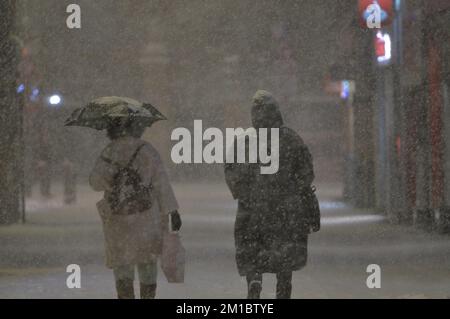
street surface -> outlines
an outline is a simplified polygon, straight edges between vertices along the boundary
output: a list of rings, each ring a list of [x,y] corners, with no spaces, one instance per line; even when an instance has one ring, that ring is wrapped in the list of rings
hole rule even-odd
[[[450,237],[426,233],[413,228],[389,224],[380,213],[350,208],[339,200],[339,188],[335,185],[318,185],[322,211],[322,230],[310,237],[308,266],[293,275],[293,298],[450,298]],[[116,298],[112,272],[104,266],[103,237],[100,220],[95,209],[95,203],[101,194],[91,192],[87,186],[80,186],[77,205],[65,206],[57,189],[52,200],[45,201],[36,195],[27,201],[27,224],[0,227],[0,298]],[[183,221],[182,236],[187,252],[186,280],[184,284],[168,284],[160,271],[158,282],[157,298],[244,298],[246,294],[246,282],[237,273],[234,257],[233,226],[236,205],[224,184],[175,184],[175,190],[180,203]],[[69,289],[66,285],[66,267],[69,263],[81,265],[81,289]],[[381,268],[381,289],[370,289],[366,287],[367,269],[368,264],[378,264]],[[262,297],[274,298],[275,280],[273,275],[265,275]]]

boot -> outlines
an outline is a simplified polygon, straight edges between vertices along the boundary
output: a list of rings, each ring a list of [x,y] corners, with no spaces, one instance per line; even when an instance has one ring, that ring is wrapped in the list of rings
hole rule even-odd
[[[116,287],[118,299],[135,299],[134,292],[133,280],[126,279],[124,280],[117,280],[116,283]]]
[[[282,282],[278,281],[277,283],[276,290],[276,298],[279,299],[289,299],[291,298],[292,286],[291,282]]]
[[[156,293],[156,289],[157,285],[155,284],[146,284],[140,283],[140,298],[143,299],[155,299]]]
[[[248,294],[247,299],[260,299],[260,296],[262,288],[262,283],[259,281],[251,281],[248,285]]]
[[[277,274],[276,297],[278,299],[289,299],[291,298],[292,286],[292,272],[282,272]]]

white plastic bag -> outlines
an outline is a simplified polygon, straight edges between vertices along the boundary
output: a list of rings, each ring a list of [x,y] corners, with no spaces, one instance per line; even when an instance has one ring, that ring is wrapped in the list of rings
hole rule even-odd
[[[185,249],[182,244],[180,237],[178,233],[173,233],[169,232],[164,234],[161,261],[161,267],[165,276],[169,283],[184,283],[185,265]]]

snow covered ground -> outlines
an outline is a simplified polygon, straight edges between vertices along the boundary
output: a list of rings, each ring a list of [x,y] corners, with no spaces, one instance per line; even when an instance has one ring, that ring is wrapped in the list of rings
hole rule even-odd
[[[322,209],[322,231],[310,236],[309,263],[305,269],[294,274],[293,285],[293,298],[450,298],[450,237],[424,233],[409,227],[390,225],[382,216],[373,212],[351,208],[339,201],[337,188],[330,185],[318,185]],[[115,298],[112,272],[103,266],[103,238],[100,221],[95,210],[95,203],[101,194],[91,192],[87,186],[81,186],[78,203],[70,206],[63,205],[59,195],[48,201],[38,198],[27,200],[27,224],[0,227],[0,298]],[[181,233],[187,250],[186,282],[182,284],[168,284],[160,272],[158,298],[243,298],[246,294],[245,280],[237,275],[234,258],[233,225],[236,206],[224,184],[176,184],[175,188],[180,204],[184,225]],[[70,264],[80,264],[82,273],[80,289],[69,289],[66,285],[66,267]],[[366,267],[370,264],[378,264],[381,268],[381,289],[368,289],[366,285]],[[263,287],[263,297],[274,298],[275,280],[273,275],[265,275]]]

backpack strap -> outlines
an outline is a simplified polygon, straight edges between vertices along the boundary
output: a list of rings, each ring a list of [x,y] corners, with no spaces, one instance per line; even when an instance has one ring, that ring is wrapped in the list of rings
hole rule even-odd
[[[136,158],[138,154],[141,149],[145,144],[146,143],[141,143],[136,149],[135,151],[129,160],[126,166],[123,166],[116,162],[110,159],[102,154],[100,157],[103,161],[111,165],[117,166],[119,168],[130,168],[132,164]]]
[[[128,163],[127,164],[126,168],[131,168],[131,166],[136,158],[140,150],[142,149],[145,144],[146,143],[141,143],[136,149],[132,156],[131,157]]]
[[[119,164],[106,157],[102,154],[101,156],[100,154],[100,158],[105,162],[111,165],[119,166]]]

